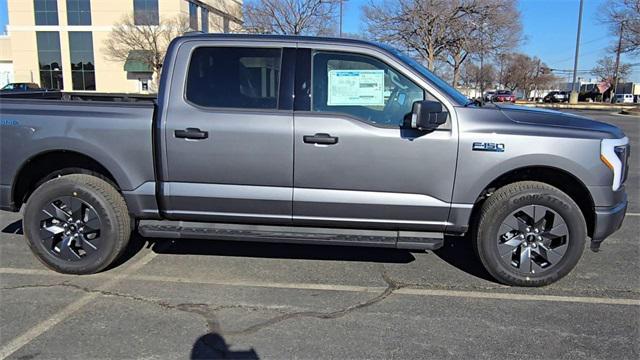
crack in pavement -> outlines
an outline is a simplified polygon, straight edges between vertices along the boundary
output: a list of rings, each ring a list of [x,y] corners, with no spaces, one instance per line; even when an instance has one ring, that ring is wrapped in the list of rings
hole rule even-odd
[[[88,293],[96,293],[108,297],[117,297],[158,306],[164,309],[181,311],[198,315],[204,318],[207,325],[207,329],[211,332],[220,332],[220,325],[215,317],[214,313],[222,310],[233,309],[237,308],[242,309],[255,311],[266,310],[277,310],[273,308],[265,306],[256,306],[243,304],[229,305],[220,305],[213,308],[210,304],[202,303],[188,303],[172,304],[167,302],[134,295],[125,294],[113,291],[93,289],[68,282],[48,284],[32,284],[9,287],[2,287],[0,290],[10,290],[36,288],[44,288],[63,287],[70,288]]]
[[[403,287],[406,285],[392,279],[388,274],[384,265],[382,265],[381,275],[387,286],[383,292],[376,296],[366,301],[362,302],[337,310],[329,312],[306,311],[289,313],[277,316],[265,321],[253,325],[241,330],[221,332],[221,334],[229,336],[238,336],[252,334],[260,330],[271,326],[286,320],[297,318],[337,319],[344,316],[349,313],[359,309],[367,307],[382,301],[394,293],[394,291]]]
[[[387,286],[380,294],[366,301],[358,303],[336,310],[328,312],[310,311],[303,311],[284,313],[281,309],[265,306],[257,306],[241,304],[233,305],[222,305],[214,307],[204,303],[186,303],[174,304],[144,297],[120,293],[114,291],[93,289],[68,282],[49,284],[31,284],[0,288],[0,290],[9,290],[35,288],[67,287],[88,293],[95,293],[109,297],[116,297],[141,302],[158,306],[164,309],[179,311],[198,315],[204,319],[209,332],[227,336],[237,336],[251,334],[265,328],[289,319],[308,317],[320,319],[334,319],[339,318],[353,311],[373,305],[385,299],[395,291],[407,285],[393,279],[388,275],[386,267],[382,264],[381,275]],[[216,316],[217,312],[229,309],[239,309],[257,311],[279,311],[283,313],[270,319],[250,326],[241,330],[227,331],[223,330]],[[218,349],[210,344],[206,344]]]

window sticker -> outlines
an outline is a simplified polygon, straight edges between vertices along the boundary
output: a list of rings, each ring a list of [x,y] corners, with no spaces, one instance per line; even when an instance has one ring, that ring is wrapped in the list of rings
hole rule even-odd
[[[328,73],[328,106],[384,106],[384,70],[330,70]]]

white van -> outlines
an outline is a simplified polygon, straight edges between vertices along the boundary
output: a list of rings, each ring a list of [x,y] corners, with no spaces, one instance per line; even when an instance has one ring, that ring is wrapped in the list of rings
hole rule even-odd
[[[631,94],[616,94],[615,97],[615,103],[633,103],[633,95]]]

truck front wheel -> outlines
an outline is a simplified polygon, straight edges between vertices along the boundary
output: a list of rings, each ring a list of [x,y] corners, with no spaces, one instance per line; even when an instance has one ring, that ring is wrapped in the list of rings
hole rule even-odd
[[[545,183],[530,181],[523,181],[507,185],[494,192],[483,204],[475,231],[475,249],[483,265],[492,276],[504,284],[519,286],[543,286],[554,282],[565,276],[575,267],[583,252],[587,233],[585,220],[579,207],[570,197],[560,190]]]
[[[32,193],[25,207],[23,228],[28,244],[33,252],[42,263],[55,271],[72,274],[89,274],[99,272],[111,264],[125,249],[131,233],[130,219],[124,199],[112,185],[97,177],[84,174],[73,174],[55,178],[44,183]]]

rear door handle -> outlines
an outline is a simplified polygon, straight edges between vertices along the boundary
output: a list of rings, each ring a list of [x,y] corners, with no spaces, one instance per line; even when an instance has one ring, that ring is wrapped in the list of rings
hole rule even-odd
[[[323,133],[317,133],[314,135],[307,135],[303,136],[303,139],[304,143],[330,145],[338,143],[338,137],[333,137],[329,134]]]
[[[208,137],[208,132],[206,131],[201,131],[200,129],[196,128],[186,128],[188,129],[180,130],[175,130],[174,134],[176,138],[195,139],[201,140],[202,139],[207,139]]]

